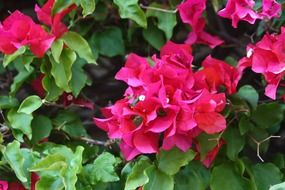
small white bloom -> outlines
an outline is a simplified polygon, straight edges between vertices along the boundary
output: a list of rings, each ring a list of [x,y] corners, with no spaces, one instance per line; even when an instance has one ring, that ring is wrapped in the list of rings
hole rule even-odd
[[[169,103],[170,99],[169,101],[169,98],[166,98],[166,103]]]
[[[251,56],[253,53],[253,49],[251,47],[247,52],[247,58],[251,57]]]
[[[145,95],[141,95],[138,97],[139,101],[144,101],[145,99]]]

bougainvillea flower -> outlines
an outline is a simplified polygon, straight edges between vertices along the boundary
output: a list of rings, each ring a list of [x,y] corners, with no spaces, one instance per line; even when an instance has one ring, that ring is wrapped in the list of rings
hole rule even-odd
[[[136,155],[144,154],[157,153],[159,149],[169,150],[175,146],[184,151],[186,151],[193,146],[193,140],[201,133],[206,133],[211,134],[223,131],[226,127],[226,121],[222,113],[226,103],[225,93],[220,93],[219,89],[222,85],[228,88],[229,93],[234,93],[238,81],[240,77],[237,69],[223,62],[210,57],[205,60],[203,64],[204,68],[196,72],[192,70],[192,63],[193,59],[191,47],[185,44],[176,44],[170,41],[161,49],[160,58],[154,55],[149,60],[131,53],[127,58],[125,66],[117,73],[116,79],[126,82],[129,86],[126,91],[123,99],[116,101],[114,105],[102,109],[102,113],[105,118],[94,118],[94,123],[100,128],[107,132],[110,138],[121,140],[120,147],[126,160],[132,160]]]
[[[260,14],[264,17],[270,19],[274,17],[279,17],[281,12],[281,5],[275,0],[262,0],[262,12]]]
[[[199,24],[199,20],[200,20],[202,15],[206,8],[206,0],[187,0],[183,3],[182,3],[178,6],[178,10],[181,18],[184,23],[190,24],[194,31],[195,31],[195,29],[200,27]]]
[[[231,94],[235,93],[237,85],[241,77],[242,73],[236,68],[230,65],[223,61],[213,58],[209,55],[202,63],[203,69],[197,72],[196,75],[199,79],[197,80],[201,80],[198,82],[204,82],[204,86],[212,92],[218,92],[222,87],[226,88],[228,93]],[[203,76],[198,76],[198,75],[202,75]]]
[[[184,42],[191,45],[197,43],[209,45],[212,49],[213,48],[223,43],[223,40],[219,39],[219,38],[208,33],[204,31],[205,27],[205,20],[203,17],[203,12],[205,11],[206,7],[206,0],[187,0],[183,3],[182,3],[178,6],[178,10],[181,18],[183,22],[188,24],[191,26],[192,30],[189,34],[187,40]]]
[[[226,127],[226,121],[224,117],[218,112],[221,112],[224,108],[226,103],[226,99],[224,94],[223,93],[217,94],[211,94],[206,91],[205,90],[205,95],[204,95],[199,99],[195,102],[196,106],[195,115],[194,117],[197,123],[197,127],[198,127],[202,130],[208,134],[212,134],[217,133],[223,131]]]
[[[77,5],[72,5],[70,6],[66,9],[54,15],[52,15],[52,9],[54,5],[55,1],[56,0],[48,0],[43,6],[41,9],[37,4],[35,7],[35,11],[39,20],[40,21],[45,24],[51,27],[52,33],[54,35],[58,38],[68,31],[68,30],[64,23],[61,21],[63,17],[77,7],[75,6]]]
[[[0,181],[0,190],[8,190],[8,182],[4,181]]]
[[[52,42],[54,41],[54,37],[50,36],[40,25],[34,23],[32,19],[18,11],[15,11],[0,24],[0,51],[6,54],[11,54],[15,52],[15,51],[23,46],[28,46],[35,56],[42,57],[45,53],[51,46]]]
[[[271,35],[267,34],[255,45],[250,45],[248,48],[248,52],[250,52],[247,57],[242,58],[239,62],[239,66],[242,70],[247,67],[251,67],[252,70],[257,73],[261,73],[265,78],[265,79],[268,84],[265,90],[265,95],[272,99],[276,99],[276,92],[280,82],[285,75],[285,54],[284,52],[285,48],[284,44],[285,34],[285,29],[282,27],[280,35]]]
[[[255,2],[252,0],[229,0],[227,3],[225,8],[219,11],[218,15],[222,17],[232,19],[232,26],[237,29],[237,25],[240,20],[244,20],[252,24],[254,24],[256,20],[260,18],[260,15],[256,13],[253,9]]]
[[[265,18],[270,19],[274,17],[279,17],[281,12],[281,5],[274,0],[262,0],[262,11],[260,12],[255,11],[254,8],[255,2],[252,0],[229,0],[227,3],[225,8],[219,11],[218,15],[222,17],[232,19],[232,27],[237,28],[238,23],[241,19],[242,20],[249,22],[250,24],[254,24],[257,19],[263,19]]]
[[[124,67],[116,74],[115,79],[124,81],[125,82],[130,86],[135,87],[141,86],[143,84],[141,80],[141,76],[144,70],[145,70],[148,68],[150,68],[150,66],[147,61],[147,59],[146,59],[134,54],[129,54],[131,55],[128,55],[126,63]]]
[[[196,43],[198,44],[202,44],[209,45],[210,48],[215,48],[215,47],[220,45],[224,43],[224,41],[219,38],[220,37],[214,36],[204,31],[201,31],[201,32],[194,33],[196,32],[191,32],[189,33],[187,38],[185,42],[186,43],[190,45],[192,45]]]

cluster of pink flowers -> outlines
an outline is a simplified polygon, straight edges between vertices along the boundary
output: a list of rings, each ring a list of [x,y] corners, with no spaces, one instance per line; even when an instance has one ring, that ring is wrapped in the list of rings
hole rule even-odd
[[[255,2],[252,0],[228,0],[226,7],[224,9],[220,10],[218,14],[222,17],[232,19],[232,26],[237,29],[237,25],[240,20],[243,20],[248,22],[252,24],[254,24],[257,19],[270,19],[274,17],[279,17],[281,12],[281,5],[274,0],[262,0],[262,9],[263,10],[259,11],[254,10]]]
[[[285,28],[283,27],[280,35],[271,34],[265,34],[261,41],[260,41],[255,45],[249,45],[247,49],[247,57],[242,58],[239,62],[239,69],[243,69],[247,67],[251,67],[254,72],[262,74],[268,84],[265,90],[265,95],[272,99],[276,99],[276,94],[277,88],[281,85],[280,83],[282,79],[285,75],[285,47],[284,43],[285,39]]]
[[[184,44],[176,44],[170,41],[161,49],[160,58],[155,55],[150,59],[144,58],[134,54],[129,54],[125,65],[117,74],[115,79],[125,81],[129,86],[126,91],[123,99],[117,101],[114,105],[101,109],[105,119],[94,118],[94,121],[98,127],[108,132],[109,137],[113,139],[121,139],[120,147],[126,160],[130,160],[140,154],[157,153],[160,147],[165,150],[169,150],[175,146],[183,151],[187,151],[194,144],[198,145],[195,139],[200,133],[214,134],[223,131],[226,127],[226,121],[224,117],[221,113],[225,107],[226,103],[225,92],[220,92],[223,88],[230,94],[234,93],[238,82],[241,77],[241,73],[234,67],[222,61],[213,58],[209,56],[203,61],[201,70],[193,71],[191,46]],[[216,149],[210,156],[217,152]]]
[[[60,36],[67,31],[66,27],[61,21],[62,18],[73,9],[75,5],[70,6],[69,8],[64,10],[59,13],[52,16],[51,10],[55,1],[56,0],[50,0],[40,9],[36,4],[35,10],[37,14],[38,19],[43,23],[51,27],[51,33],[49,33],[43,29],[41,25],[35,23],[30,17],[25,15],[19,11],[15,11],[8,17],[4,20],[2,24],[0,22],[0,52],[7,54],[12,54],[16,51],[23,46],[28,46],[33,54],[39,57],[43,57],[45,53],[51,46],[54,40]]]
[[[212,48],[222,44],[223,40],[215,36],[213,36],[205,31],[205,27],[206,23],[205,19],[202,15],[206,8],[206,0],[186,0],[186,1],[178,6],[179,13],[181,18],[183,22],[188,24],[191,26],[192,30],[188,35],[188,39],[184,42],[191,45],[199,43],[208,45]]]

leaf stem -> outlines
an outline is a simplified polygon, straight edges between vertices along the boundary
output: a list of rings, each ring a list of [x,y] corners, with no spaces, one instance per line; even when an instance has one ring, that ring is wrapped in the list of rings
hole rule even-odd
[[[152,10],[157,11],[168,13],[174,14],[179,10],[177,9],[173,10],[169,10],[156,7],[146,6],[142,4],[140,4],[140,7],[144,9]]]

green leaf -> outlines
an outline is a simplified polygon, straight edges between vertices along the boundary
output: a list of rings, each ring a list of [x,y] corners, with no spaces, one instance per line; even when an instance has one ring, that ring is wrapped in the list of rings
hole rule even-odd
[[[277,184],[282,182],[282,174],[279,169],[274,164],[270,163],[267,163],[263,164],[258,164],[252,167],[252,170],[256,186],[258,190],[268,190],[272,185]]]
[[[16,107],[19,103],[17,99],[18,98],[14,98],[9,96],[0,96],[0,109],[10,109]]]
[[[243,135],[251,129],[255,127],[254,126],[250,121],[250,119],[246,116],[242,116],[239,122],[239,126],[240,134]]]
[[[174,188],[174,183],[173,176],[170,176],[155,168],[155,166],[153,166],[146,169],[146,173],[149,178],[149,182],[145,185],[143,186],[143,190],[156,190],[160,189],[167,190],[173,190]]]
[[[207,153],[211,151],[211,150],[217,146],[218,142],[215,140],[209,140],[211,139],[215,139],[220,135],[218,134],[210,135],[204,133],[200,134],[197,138],[198,142],[199,142],[200,152],[200,156],[201,158],[199,159],[204,160],[206,157]]]
[[[31,142],[34,144],[38,143],[41,140],[49,136],[50,133],[52,129],[52,124],[51,120],[47,117],[43,115],[37,115],[39,116],[35,116],[35,118],[33,120],[31,125],[32,129],[32,138]]]
[[[64,48],[60,57],[60,61],[58,64],[50,55],[50,60],[52,64],[51,73],[55,80],[56,85],[62,89],[67,92],[71,92],[69,85],[69,81],[71,80],[72,74],[72,69],[71,71],[72,66],[76,59],[76,55],[73,50],[66,48]]]
[[[163,32],[157,28],[153,25],[151,23],[148,28],[143,30],[143,36],[146,41],[152,46],[156,49],[159,50],[160,50],[161,47],[165,44],[165,40],[163,36]]]
[[[238,92],[237,95],[243,99],[244,99],[249,102],[253,109],[254,109],[258,106],[257,105],[259,97],[258,93],[257,92],[252,86],[248,85],[245,85],[241,87]]]
[[[104,2],[100,1],[97,3],[96,4],[96,10],[93,14],[95,20],[98,21],[102,21],[106,19],[108,15],[108,8],[106,4]]]
[[[120,28],[116,27],[109,27],[102,30],[103,31],[98,31],[93,35],[91,39],[92,43],[94,43],[96,48],[98,49],[99,53],[106,56],[111,57],[119,55],[124,55],[125,53],[125,49],[122,32]]]
[[[55,153],[55,154],[48,155],[48,156],[42,159],[31,168],[30,167],[30,171],[34,172],[45,171],[49,171],[58,170],[66,166],[67,165],[65,156],[59,153]]]
[[[50,149],[46,150],[48,155],[42,159],[32,167],[31,167],[30,171],[35,171],[40,173],[43,178],[41,177],[38,183],[40,188],[44,190],[44,184],[48,184],[54,186],[55,189],[62,189],[64,185],[64,190],[75,190],[75,186],[77,179],[77,174],[81,171],[82,167],[82,154],[84,149],[82,146],[78,146],[73,154],[72,149],[65,147],[67,146],[61,146],[51,147]]]
[[[31,184],[30,183],[30,174],[28,170],[29,167],[33,164],[37,162],[39,156],[37,152],[32,152],[31,150],[27,149],[20,149],[20,143],[17,141],[12,141],[14,142],[8,144],[7,147],[2,150],[2,151],[5,161],[7,161],[15,173],[18,179],[22,182],[26,189],[30,188]]]
[[[36,190],[62,190],[64,189],[64,185],[59,177],[55,176],[47,175],[41,175],[40,177],[41,181],[40,179],[36,184]]]
[[[75,3],[74,2],[73,0],[55,0],[54,4],[52,8],[52,15],[54,15],[66,9],[71,5]]]
[[[269,190],[284,190],[285,188],[285,182],[271,186]]]
[[[223,136],[225,138],[226,144],[226,153],[229,159],[232,160],[236,160],[238,157],[239,152],[242,150],[245,144],[245,137],[240,135],[238,128],[234,127],[228,127],[225,132]]]
[[[76,137],[87,136],[87,133],[78,115],[72,112],[68,111],[59,111],[57,115],[54,119],[53,121],[55,125],[59,127],[59,129],[63,130],[64,131],[68,134],[73,137]]]
[[[68,167],[62,169],[60,173],[63,180],[64,186],[65,186],[65,190],[76,190],[75,186],[76,184],[77,179],[77,175],[80,171],[82,167],[82,155],[84,148],[80,146],[79,145],[76,149],[76,150],[72,159],[71,159]]]
[[[191,151],[191,149],[186,152],[184,152],[179,149],[175,147],[169,151],[167,151],[161,150],[157,156],[158,164],[158,168],[165,173],[169,175],[173,175],[177,173],[180,169],[181,167],[186,165],[192,160],[193,160],[196,154],[192,149]]]
[[[32,113],[36,110],[41,107],[43,102],[42,103],[42,99],[38,96],[34,95],[27,97],[21,104],[18,110],[16,111],[19,113],[31,114]]]
[[[96,64],[96,62],[94,56],[90,47],[87,41],[81,36],[77,33],[69,31],[70,32],[66,32],[62,37],[62,38],[67,45],[68,47],[77,52],[77,53],[81,58],[86,60],[88,63],[92,63]]]
[[[20,131],[24,134],[30,139],[32,138],[32,134],[31,123],[33,119],[33,116],[30,114],[21,113],[17,113],[17,111],[13,109],[9,111],[7,117],[11,127]],[[19,139],[17,140],[22,140],[20,139]]]
[[[19,71],[19,72],[14,78],[12,85],[10,87],[10,95],[13,96],[17,93],[18,90],[21,86],[32,73],[34,69],[32,68],[29,70],[23,69]]]
[[[178,173],[176,174],[175,179],[175,190],[189,190],[190,186],[191,188],[191,190],[204,190],[209,186],[210,180],[210,172],[198,161],[191,161],[187,166]]]
[[[8,144],[4,151],[2,152],[5,159],[9,164],[15,173],[18,179],[22,182],[26,182],[28,181],[28,177],[23,167],[24,161],[25,161],[20,149],[20,143],[17,141],[13,141],[13,142]]]
[[[256,110],[252,113],[252,115],[251,119],[260,127],[265,129],[271,127],[280,123],[283,119],[283,111],[281,107],[278,103],[273,102],[273,103],[262,104],[258,106]]]
[[[8,63],[9,64],[17,58],[25,53],[26,49],[26,48],[27,47],[23,46],[20,48],[12,54],[8,55],[4,55],[3,64],[4,67],[7,67]]]
[[[85,16],[92,14],[94,12],[95,8],[95,0],[80,0],[81,7],[83,8],[82,15],[83,13],[83,17],[87,17]]]
[[[214,168],[212,172],[210,183],[211,190],[219,190],[223,189],[228,190],[248,190],[249,184],[249,182],[245,179],[242,176],[233,164],[228,163],[224,163],[215,167]]]
[[[55,82],[55,79],[51,76],[47,74],[46,74],[42,81],[43,88],[44,88],[46,92],[46,97],[44,98],[48,101],[56,101],[58,98],[63,92],[63,90],[58,87]]]
[[[133,167],[130,174],[128,175],[125,187],[125,190],[131,190],[136,189],[141,186],[142,186],[148,182],[149,180],[148,176],[147,176],[145,171],[147,168],[152,166],[150,160],[146,157],[140,157],[142,158],[138,160]]]
[[[63,48],[64,45],[63,40],[59,39],[55,41],[54,41],[51,47],[51,52],[53,57],[55,61],[59,63],[60,62],[60,58]]]
[[[144,28],[148,27],[147,26],[147,20],[145,14],[138,4],[138,0],[127,0],[129,1],[121,0],[114,0],[114,3],[118,6],[119,10],[120,17],[124,19],[126,19],[126,18],[134,20],[137,24]]]
[[[173,33],[173,30],[177,23],[176,16],[176,14],[174,13],[170,13],[148,9],[146,13],[146,16],[149,17],[156,17],[158,20],[157,27],[162,30],[165,34],[167,40],[168,40],[172,37]],[[162,8],[160,4],[155,3],[151,3],[153,4],[150,4],[150,7]]]
[[[83,63],[82,65],[79,61],[76,61],[72,66],[72,77],[69,84],[71,89],[74,96],[77,97],[81,91],[85,86],[87,82],[87,76],[82,67],[83,67]]]
[[[111,182],[119,180],[119,178],[116,173],[115,171],[115,167],[118,163],[118,160],[111,154],[106,152],[104,153],[103,153],[96,158],[92,166],[94,175],[95,175],[96,181],[105,182]]]

